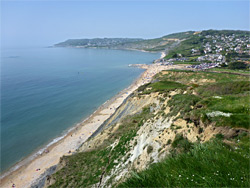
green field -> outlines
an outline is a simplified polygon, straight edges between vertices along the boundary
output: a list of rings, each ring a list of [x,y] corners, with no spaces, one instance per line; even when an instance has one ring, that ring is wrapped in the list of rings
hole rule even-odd
[[[204,144],[195,143],[190,147],[189,145],[189,151],[183,150],[183,152],[177,154],[173,152],[173,154],[158,163],[153,164],[147,169],[143,171],[131,173],[131,177],[117,187],[249,187],[250,183],[249,170],[249,161],[250,157],[249,150],[250,145],[249,142],[249,136],[242,135],[230,141],[234,143],[234,145],[229,145],[220,140],[218,134],[218,137]],[[179,142],[184,142],[180,138]],[[183,147],[183,144],[178,146]]]

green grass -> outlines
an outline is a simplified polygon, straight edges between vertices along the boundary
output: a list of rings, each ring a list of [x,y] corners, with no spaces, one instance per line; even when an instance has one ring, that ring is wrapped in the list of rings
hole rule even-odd
[[[202,47],[202,43],[203,37],[200,37],[196,35],[192,35],[191,37],[186,40],[182,41],[179,45],[170,51],[165,58],[166,59],[173,58],[175,54],[182,54],[182,56],[187,57],[192,56],[191,49],[200,49]]]
[[[156,92],[157,91],[168,91],[178,89],[182,89],[186,87],[186,86],[182,84],[177,82],[165,81],[159,81],[161,82],[156,82],[149,85],[149,87],[152,87],[152,90]]]
[[[250,183],[249,174],[249,137],[245,135],[235,147],[228,146],[218,139],[202,144],[196,143],[190,151],[168,157],[161,162],[153,164],[147,169],[140,172],[135,172],[131,173],[131,177],[117,187],[249,187]]]
[[[199,62],[187,61],[174,61],[174,64],[189,64],[196,65],[201,64]]]
[[[202,108],[200,108],[193,110],[190,116],[194,116],[195,118],[193,119],[199,119],[201,118],[203,122],[209,123],[214,122],[216,126],[242,127],[248,129],[250,128],[249,121],[250,123],[250,116],[249,109],[250,99],[248,95],[243,96],[235,95],[236,96],[233,95],[229,96],[224,96],[220,99],[210,97],[200,101],[197,104],[197,106],[202,106]],[[215,112],[218,111],[225,113],[231,113],[230,117],[221,116],[211,117],[207,116],[207,113]]]
[[[172,142],[171,146],[176,149],[176,148],[181,151],[187,152],[190,151],[191,147],[192,149],[193,144],[190,142],[189,142],[187,138],[184,138],[182,134],[177,134],[175,137],[174,141]]]
[[[201,100],[202,99],[198,96],[185,94],[179,94],[175,95],[169,100],[167,104],[170,108],[170,112],[169,112],[168,116],[176,116],[179,112],[182,117],[186,115],[185,114],[191,111],[192,110],[191,106],[194,106],[197,102]]]
[[[168,101],[168,105],[170,108],[170,113],[168,113],[168,116],[175,116],[180,112],[180,117],[194,122],[201,121],[206,124],[210,124],[212,123],[218,126],[240,127],[248,129],[250,128],[249,123],[250,119],[249,108],[250,100],[249,96],[250,90],[250,83],[246,77],[238,75],[233,75],[221,73],[195,72],[175,70],[173,71],[164,71],[168,74],[158,74],[155,79],[161,80],[161,82],[171,81],[180,82],[190,86],[187,94],[179,94],[175,95]],[[211,117],[207,116],[207,113],[216,112],[231,113],[230,117],[221,116]],[[200,85],[199,80],[204,79],[212,81],[215,83],[201,83],[204,85]],[[192,95],[191,93],[196,90],[197,95]],[[197,80],[197,84],[193,83],[194,80]]]
[[[234,73],[238,73],[249,74],[250,72],[250,71],[244,70],[235,70],[224,68],[212,68],[214,69],[209,69],[209,71],[218,71],[225,72]]]
[[[248,81],[231,81],[229,82],[223,82],[217,83],[207,84],[198,88],[197,89],[197,93],[202,96],[216,96],[220,95],[237,94],[242,93],[250,91],[250,82]]]
[[[152,92],[158,92],[162,93],[177,89],[185,89],[186,87],[186,86],[180,83],[171,81],[161,81],[157,82],[148,84],[144,84],[146,85],[140,87],[138,90],[139,91],[143,91],[143,94],[148,94]]]
[[[156,79],[162,81],[177,81],[183,84],[197,83],[200,81],[198,80],[206,79],[215,82],[222,82],[241,81],[247,81],[250,79],[249,78],[245,76],[229,74],[219,73],[205,72],[199,71],[195,72],[191,71],[175,70],[170,70],[172,71],[163,71],[164,74],[161,73],[156,75],[155,78]]]

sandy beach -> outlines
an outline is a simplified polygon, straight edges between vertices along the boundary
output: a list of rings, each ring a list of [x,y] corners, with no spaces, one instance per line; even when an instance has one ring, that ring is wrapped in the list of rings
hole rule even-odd
[[[12,184],[19,188],[26,188],[31,186],[40,176],[42,174],[50,167],[57,164],[63,155],[70,155],[77,150],[81,144],[85,142],[115,111],[123,102],[126,98],[140,86],[151,81],[152,77],[156,74],[163,70],[173,69],[177,68],[178,70],[184,66],[182,65],[160,66],[152,64],[150,65],[136,65],[140,68],[147,69],[140,76],[137,80],[134,81],[132,85],[122,91],[114,97],[105,103],[94,112],[91,116],[81,123],[80,123],[62,139],[56,143],[52,144],[49,148],[47,148],[48,151],[41,154],[27,164],[24,165],[2,178],[0,184],[1,188],[7,188],[12,187]]]

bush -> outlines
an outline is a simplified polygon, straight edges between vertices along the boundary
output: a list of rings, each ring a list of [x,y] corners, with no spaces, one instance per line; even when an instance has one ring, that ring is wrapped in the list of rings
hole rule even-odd
[[[179,134],[178,133],[175,137],[174,141],[172,143],[172,147],[178,149],[180,149],[186,152],[190,150],[192,146],[192,142],[191,144],[187,139],[182,136],[184,135]]]
[[[153,148],[150,144],[147,148],[147,153],[150,154],[153,150]]]
[[[170,138],[167,142],[167,146],[168,145],[172,143],[172,140]]]
[[[216,133],[215,138],[220,139],[224,139],[224,135],[220,133],[218,134],[217,135]]]
[[[231,62],[233,63],[229,63],[228,68],[231,69],[246,69],[247,68],[247,64],[243,62]]]

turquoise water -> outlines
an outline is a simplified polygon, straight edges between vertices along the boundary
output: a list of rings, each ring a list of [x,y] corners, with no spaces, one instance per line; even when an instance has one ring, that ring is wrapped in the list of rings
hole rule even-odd
[[[123,89],[130,85],[143,71],[136,68],[128,67],[128,64],[147,63],[152,63],[153,60],[159,58],[160,54],[147,53],[132,51],[97,49],[50,48],[11,48],[2,50],[1,65],[1,171],[8,169],[17,162],[50,142],[55,138],[63,134],[68,129],[88,116],[92,113],[102,104]]]

